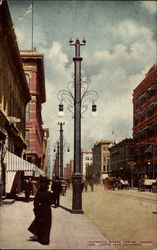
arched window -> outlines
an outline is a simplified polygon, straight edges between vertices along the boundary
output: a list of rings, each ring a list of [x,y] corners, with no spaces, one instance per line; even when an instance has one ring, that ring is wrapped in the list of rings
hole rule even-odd
[[[26,121],[29,121],[30,115],[30,104],[28,103],[26,107]]]

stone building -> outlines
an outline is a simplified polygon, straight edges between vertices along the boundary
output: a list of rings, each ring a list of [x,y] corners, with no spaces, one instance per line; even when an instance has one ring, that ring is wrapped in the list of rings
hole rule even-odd
[[[93,173],[96,175],[100,176],[101,181],[107,177],[108,177],[109,173],[109,166],[110,158],[109,147],[112,145],[113,141],[111,140],[102,140],[104,141],[99,141],[95,143],[93,149],[92,148],[93,154]]]
[[[9,165],[6,166],[4,163],[4,157],[7,150],[11,154],[18,157],[23,157],[23,153],[26,148],[25,137],[25,120],[26,106],[30,99],[30,95],[22,64],[22,63],[18,47],[11,17],[7,1],[2,1],[0,8],[0,181],[1,189],[4,196],[6,184],[10,184],[10,190],[14,181],[16,183],[12,189],[16,189],[16,192],[20,192],[22,183],[22,177],[23,173],[20,168],[20,165],[16,166],[12,164],[12,171],[8,170]]]
[[[155,64],[149,71],[146,75],[143,81],[134,89],[133,94],[133,135],[135,147],[134,164],[134,179],[138,180],[141,175],[147,175],[151,178],[157,178],[157,65]]]
[[[86,168],[93,165],[93,155],[92,150],[88,150],[90,149],[86,150],[81,150],[81,170],[82,176],[85,180],[86,174]]]

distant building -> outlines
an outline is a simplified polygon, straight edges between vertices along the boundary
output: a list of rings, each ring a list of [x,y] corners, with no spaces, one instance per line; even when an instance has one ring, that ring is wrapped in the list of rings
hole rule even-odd
[[[134,151],[133,144],[133,139],[129,138],[130,139],[126,138],[120,142],[115,144],[109,148],[110,156],[110,176],[120,177],[128,179],[131,183],[131,179],[130,162],[134,161],[133,160],[133,149]]]
[[[109,166],[110,158],[109,147],[112,145],[113,141],[111,140],[102,140],[104,141],[99,141],[95,143],[93,149],[92,148],[93,154],[93,173],[96,174],[100,175],[101,181],[107,177],[108,177],[109,173]]]
[[[155,64],[149,71],[146,75],[144,80],[134,89],[133,94],[133,137],[135,146],[135,150],[134,161],[135,162],[134,175],[135,182],[137,183],[140,176],[147,174],[149,178],[157,178],[157,65]]]
[[[31,96],[31,100],[27,106],[26,115],[26,139],[27,145],[26,156],[26,160],[36,165],[41,169],[44,169],[44,160],[43,143],[45,139],[44,138],[44,131],[42,117],[41,112],[42,108],[42,104],[46,102],[45,84],[44,63],[44,58],[42,54],[37,54],[36,50],[32,50],[34,51],[21,51],[21,56],[26,77]]]
[[[26,106],[30,99],[30,95],[22,64],[18,46],[8,5],[6,1],[1,1],[0,8],[0,187],[0,191],[3,196],[7,193],[15,194],[21,192],[22,189],[23,171],[26,168],[21,168],[22,164],[21,164],[20,160],[23,156],[23,153],[26,148],[25,137],[25,118]],[[6,154],[14,157],[14,162],[12,161],[4,161]],[[19,159],[19,164],[16,164],[15,160]]]
[[[49,160],[50,155],[49,154],[49,150],[50,150],[48,142],[49,136],[49,130],[48,128],[44,128],[44,132],[43,143],[43,162],[42,166],[43,166],[42,170],[46,173],[49,173],[47,172],[51,169],[47,169],[49,168],[49,162],[50,158]]]
[[[81,169],[82,177],[85,178],[86,174],[86,168],[92,165],[93,165],[93,155],[92,150],[88,149],[89,150],[81,150]]]
[[[66,164],[66,167],[64,169],[64,178],[70,181],[72,180],[72,176],[71,165],[70,164]]]

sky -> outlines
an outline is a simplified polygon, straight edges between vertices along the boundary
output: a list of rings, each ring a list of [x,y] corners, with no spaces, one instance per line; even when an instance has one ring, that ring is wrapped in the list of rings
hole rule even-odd
[[[81,140],[82,149],[91,149],[96,141],[103,140],[113,140],[120,141],[126,138],[132,137],[133,113],[132,95],[135,88],[144,78],[146,74],[156,61],[156,42],[157,32],[156,27],[157,23],[156,19],[157,3],[153,1],[101,1],[95,0],[91,1],[41,0],[33,0],[33,33],[32,30],[32,12],[31,7],[32,1],[18,0],[8,0],[10,10],[19,47],[20,50],[30,50],[35,47],[37,52],[44,55],[46,94],[46,102],[42,106],[42,113],[44,126],[49,128],[52,157],[54,159],[53,149],[59,139],[59,127],[58,122],[65,122],[64,128],[64,165],[71,159],[73,159],[74,123],[73,115],[68,109],[68,102],[64,103],[64,117],[58,117],[58,106],[59,102],[57,95],[60,90],[66,90],[69,85],[73,84],[72,74],[74,73],[74,67],[73,58],[75,54],[74,46],[69,46],[69,39],[73,39],[74,43],[77,38],[81,41],[85,38],[86,42],[86,46],[81,46],[81,57],[83,58],[81,66],[83,77],[82,81],[86,81],[89,85],[89,90],[93,90],[98,93],[97,106],[97,116],[93,118],[91,115],[91,103],[87,103],[88,107],[87,111],[82,114],[81,124],[82,142]],[[67,143],[70,145],[70,153],[66,152]]]

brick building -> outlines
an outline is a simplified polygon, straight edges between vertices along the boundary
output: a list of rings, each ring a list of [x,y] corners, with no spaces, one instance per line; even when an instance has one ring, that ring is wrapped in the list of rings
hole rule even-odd
[[[36,165],[41,169],[44,169],[44,154],[43,150],[44,132],[42,117],[41,112],[42,108],[42,104],[46,101],[45,84],[44,65],[44,59],[43,55],[39,54],[37,54],[36,50],[32,50],[34,51],[21,51],[21,56],[26,77],[31,96],[31,100],[27,106],[26,113],[26,139],[27,145],[26,156],[26,160]]]
[[[134,152],[135,150],[134,159],[134,179],[137,185],[138,180],[141,175],[147,174],[149,178],[153,178],[157,177],[157,65],[154,65],[149,71],[146,75],[143,81],[134,89],[133,94],[133,129],[134,147],[135,145]]]
[[[93,155],[92,150],[81,150],[81,169],[82,177],[85,178],[86,174],[86,168],[92,165],[93,165]]]

